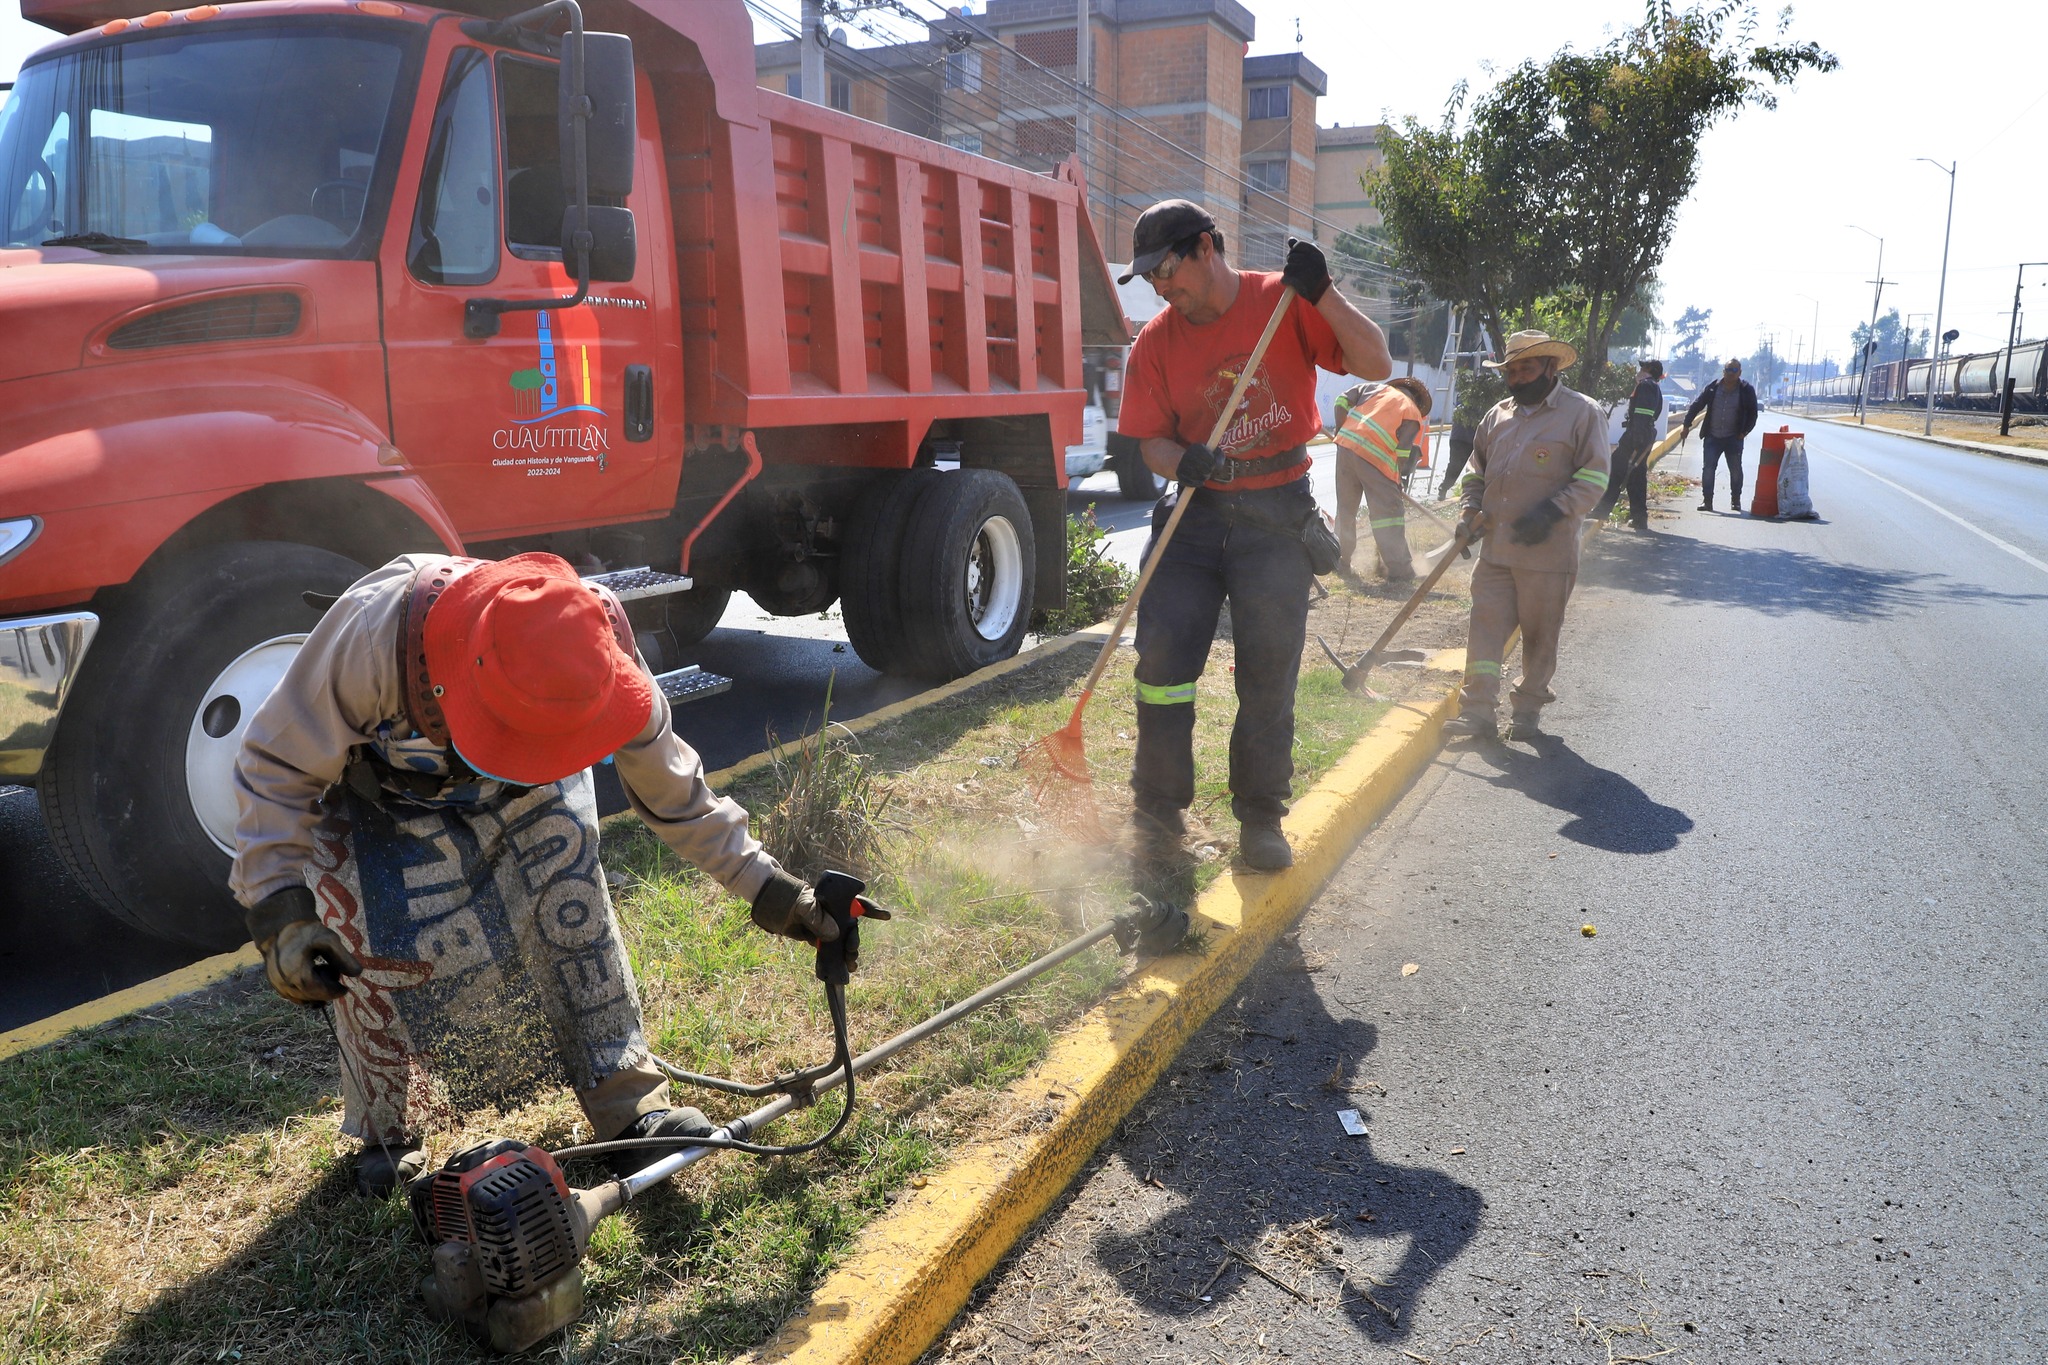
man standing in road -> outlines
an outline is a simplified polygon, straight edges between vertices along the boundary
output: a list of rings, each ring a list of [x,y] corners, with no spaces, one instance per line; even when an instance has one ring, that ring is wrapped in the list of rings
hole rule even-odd
[[[1564,386],[1557,375],[1578,359],[1574,348],[1537,330],[1509,336],[1500,368],[1510,394],[1480,419],[1469,471],[1461,484],[1466,525],[1487,532],[1471,582],[1472,610],[1459,715],[1444,726],[1445,738],[1495,739],[1503,654],[1509,637],[1520,626],[1523,669],[1511,696],[1510,741],[1536,739],[1540,709],[1555,698],[1550,689],[1562,620],[1578,568],[1579,526],[1608,486],[1607,414],[1591,399]]]
[[[1611,454],[1610,485],[1591,515],[1594,521],[1604,521],[1624,489],[1629,499],[1629,526],[1636,531],[1648,531],[1647,484],[1647,455],[1655,441],[1655,424],[1663,409],[1663,395],[1660,385],[1663,375],[1662,361],[1647,359],[1640,363],[1637,384],[1629,399],[1622,438]]]
[[[1688,409],[1684,426],[1687,433],[1704,411],[1707,417],[1703,432],[1702,503],[1698,510],[1711,512],[1718,464],[1724,454],[1728,460],[1731,489],[1731,510],[1740,513],[1743,482],[1742,450],[1745,438],[1758,421],[1758,400],[1754,388],[1741,378],[1740,360],[1729,359],[1720,378],[1704,387]]]
[[[1416,577],[1406,534],[1405,508],[1400,491],[1409,472],[1428,456],[1428,417],[1433,402],[1425,383],[1412,377],[1401,377],[1383,384],[1361,383],[1337,397],[1335,493],[1340,573],[1351,575],[1360,500],[1364,500],[1381,567],[1388,583],[1399,585]]]
[[[1178,481],[1153,510],[1155,538],[1180,497],[1193,497],[1139,607],[1136,627],[1138,740],[1132,779],[1140,888],[1161,886],[1182,858],[1183,813],[1194,797],[1194,696],[1225,601],[1231,603],[1238,707],[1231,738],[1229,783],[1243,863],[1256,870],[1278,870],[1293,862],[1281,825],[1291,793],[1294,700],[1313,576],[1300,530],[1318,512],[1309,486],[1307,441],[1321,432],[1315,368],[1383,380],[1392,370],[1382,331],[1334,288],[1323,253],[1313,243],[1292,241],[1283,273],[1240,271],[1226,263],[1224,237],[1207,211],[1183,199],[1149,207],[1135,225],[1132,265],[1120,282],[1144,277],[1168,305],[1143,328],[1129,355],[1119,431],[1137,440],[1152,471]],[[1285,286],[1297,293],[1217,451],[1204,446]]]
[[[378,1198],[423,1169],[422,1136],[469,1102],[491,1102],[553,1073],[566,1077],[599,1138],[699,1136],[711,1127],[698,1110],[673,1105],[645,1042],[638,992],[600,868],[591,764],[612,760],[632,807],[665,843],[751,904],[760,929],[809,941],[839,937],[829,913],[749,835],[745,811],[707,787],[698,755],[671,731],[669,705],[638,657],[619,602],[554,555],[534,553],[497,561],[405,554],[361,579],[333,602],[248,728],[234,777],[239,807],[231,885],[274,988],[288,1001],[329,1004],[343,1061],[344,1133],[363,1142],[355,1169],[358,1192]]]

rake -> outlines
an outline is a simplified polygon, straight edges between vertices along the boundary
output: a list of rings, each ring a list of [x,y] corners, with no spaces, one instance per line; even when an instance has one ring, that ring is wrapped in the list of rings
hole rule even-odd
[[[1321,635],[1316,636],[1317,643],[1343,674],[1345,689],[1375,702],[1389,699],[1369,686],[1367,678],[1371,670],[1378,665],[1401,662],[1421,662],[1426,656],[1421,650],[1391,650],[1387,647],[1409,618],[1428,595],[1456,557],[1470,546],[1486,528],[1484,519],[1476,526],[1468,528],[1462,521],[1439,555],[1437,561],[1371,647],[1354,662],[1347,665]]]
[[[1184,485],[1143,566],[1138,580],[1113,623],[1065,726],[1024,747],[1018,758],[1041,811],[1064,831],[1102,844],[1109,841],[1094,800],[1092,777],[1086,756],[1082,728],[1083,714],[1196,491]],[[1217,417],[1206,443],[1213,451],[1221,441],[1295,296],[1293,288],[1283,288],[1272,314]]]

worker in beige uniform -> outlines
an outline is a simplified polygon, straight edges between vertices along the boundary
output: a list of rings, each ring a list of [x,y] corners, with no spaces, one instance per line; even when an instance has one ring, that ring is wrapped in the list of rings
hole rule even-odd
[[[329,1005],[343,1060],[344,1133],[364,1143],[355,1168],[358,1191],[379,1197],[424,1168],[421,1137],[469,1105],[500,1102],[548,1078],[568,1081],[599,1138],[697,1136],[712,1127],[698,1110],[672,1105],[644,1038],[639,997],[600,866],[591,764],[613,761],[631,806],[668,846],[748,902],[762,930],[809,941],[839,937],[829,913],[749,835],[745,811],[708,788],[698,755],[671,731],[668,704],[640,659],[618,600],[551,554],[525,554],[501,561],[405,554],[359,580],[332,603],[248,728],[234,775],[239,807],[231,885],[275,990],[294,1003]]]
[[[1510,741],[1535,739],[1541,707],[1555,698],[1548,686],[1555,670],[1559,631],[1578,568],[1579,526],[1607,488],[1609,465],[1605,413],[1595,401],[1564,386],[1557,376],[1578,359],[1573,347],[1540,331],[1522,331],[1508,338],[1503,361],[1485,363],[1501,370],[1511,395],[1484,414],[1476,432],[1470,470],[1460,484],[1466,524],[1486,534],[1471,583],[1472,611],[1459,715],[1443,727],[1446,738],[1497,738],[1496,714],[1503,656],[1509,637],[1519,625],[1522,637],[1522,673],[1511,695]]]

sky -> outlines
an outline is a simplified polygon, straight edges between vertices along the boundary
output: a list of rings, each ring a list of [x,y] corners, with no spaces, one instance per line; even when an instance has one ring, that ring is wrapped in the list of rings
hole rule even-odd
[[[1682,211],[1662,269],[1662,319],[1667,325],[1689,306],[1713,310],[1708,352],[1748,356],[1766,335],[1787,358],[1816,351],[1847,359],[1850,328],[1870,316],[1879,245],[1883,237],[1884,311],[1898,306],[1917,329],[1933,325],[1951,160],[1958,163],[1943,327],[1960,329],[1959,350],[1992,349],[2005,341],[2018,262],[2048,259],[2048,178],[2039,173],[2048,114],[2048,4],[2038,0],[1986,0],[1969,6],[1878,6],[1863,0],[1798,0],[1787,36],[1817,42],[1842,61],[1833,74],[1805,74],[1774,110],[1747,108],[1706,135],[1695,193]],[[1318,121],[1351,124],[1414,116],[1433,123],[1457,81],[1483,90],[1489,74],[1568,45],[1590,48],[1643,13],[1634,0],[1469,0],[1461,6],[1365,4],[1363,0],[1243,0],[1257,21],[1252,54],[1302,51],[1329,75]],[[50,36],[14,13],[0,18],[0,80]],[[2048,265],[2027,273],[2022,327],[2034,336],[2048,333]],[[1758,6],[1766,33],[1777,21],[1775,7]]]

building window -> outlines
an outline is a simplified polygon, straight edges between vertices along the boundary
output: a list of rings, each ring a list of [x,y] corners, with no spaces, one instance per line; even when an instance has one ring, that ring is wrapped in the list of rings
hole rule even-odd
[[[943,140],[946,146],[974,154],[981,155],[983,148],[982,135],[978,132],[948,133]]]
[[[970,51],[952,52],[947,56],[944,83],[946,88],[971,93],[978,92],[981,87],[982,61],[980,52]]]
[[[829,98],[831,107],[843,111],[850,112],[851,104],[851,84],[848,77],[832,73],[829,77]]]
[[[1248,91],[1249,103],[1249,120],[1286,119],[1290,113],[1290,86],[1280,85],[1276,86],[1253,87]]]
[[[1283,159],[1250,161],[1246,166],[1246,178],[1254,188],[1278,195],[1284,195],[1288,187],[1288,162]]]
[[[801,73],[791,73],[785,77],[785,85],[786,93],[791,97],[799,99],[803,98]]]

